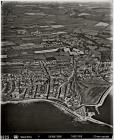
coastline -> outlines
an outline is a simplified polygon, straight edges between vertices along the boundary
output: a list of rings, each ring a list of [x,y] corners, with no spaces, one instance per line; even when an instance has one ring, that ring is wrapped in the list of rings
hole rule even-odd
[[[86,117],[82,116],[79,114],[78,114],[67,107],[61,104],[56,102],[49,99],[25,99],[27,100],[16,101],[12,101],[2,102],[3,106],[5,104],[21,104],[19,103],[26,104],[34,103],[37,102],[35,103],[40,102],[47,102],[58,108],[58,109],[62,111],[66,114],[68,114],[73,117],[76,122],[78,120],[74,118],[78,118],[79,121],[88,121],[98,124],[107,126],[112,128],[114,126],[111,125],[98,120],[91,117]]]

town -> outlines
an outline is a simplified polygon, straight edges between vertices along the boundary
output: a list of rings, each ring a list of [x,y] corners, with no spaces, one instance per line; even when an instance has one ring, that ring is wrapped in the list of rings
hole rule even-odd
[[[83,97],[80,93],[87,89],[93,90],[94,88],[93,94],[99,90],[99,94],[96,94],[98,100],[107,89],[111,86],[112,82],[111,78],[112,70],[111,56],[107,56],[104,60],[104,54],[108,52],[104,52],[97,51],[105,46],[104,44],[99,44],[92,40],[90,37],[84,38],[87,35],[79,34],[74,33],[70,35],[72,37],[66,39],[64,35],[62,35],[53,41],[52,39],[48,39],[41,44],[42,50],[35,48],[35,51],[27,52],[28,48],[24,51],[25,53],[18,54],[16,50],[15,58],[10,55],[10,53],[8,57],[12,60],[9,61],[7,57],[2,60],[7,59],[6,63],[2,62],[3,67],[7,66],[11,69],[11,73],[6,73],[2,74],[2,101],[16,101],[28,99],[42,99],[40,98],[55,100],[60,101],[66,105],[73,110],[77,110],[81,105],[82,101],[84,105],[91,105],[95,106],[98,104],[96,100],[91,103],[91,101],[87,102],[83,102],[84,98],[88,97]],[[89,82],[95,85],[88,84]],[[50,49],[50,47],[54,48],[56,49]],[[32,52],[32,60],[31,58],[31,54]],[[97,86],[100,85],[101,87]],[[17,58],[17,63],[16,61]]]
[[[2,92],[1,99],[3,103],[17,101],[17,102],[22,101],[34,99],[38,100],[42,99],[49,100],[62,104],[71,110],[80,114],[87,115],[95,115],[95,113],[99,113],[98,107],[102,105],[105,99],[111,91],[112,83],[112,53],[111,49],[112,45],[111,19],[111,15],[109,13],[111,7],[104,4],[104,7],[98,4],[92,4],[88,5],[75,3],[70,5],[57,3],[49,4],[38,3],[34,5],[26,4],[23,5],[15,3],[7,3],[2,6],[4,22],[3,23],[2,38],[1,61],[1,88]],[[87,10],[86,7],[91,7],[92,9]],[[27,7],[23,10],[19,10],[24,8],[23,6]],[[93,107],[94,109],[89,109]],[[109,16],[108,18],[107,13]]]

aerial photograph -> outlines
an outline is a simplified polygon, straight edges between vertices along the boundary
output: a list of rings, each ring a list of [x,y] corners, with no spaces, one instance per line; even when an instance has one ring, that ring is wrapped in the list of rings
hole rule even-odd
[[[1,139],[7,139],[11,138],[13,139],[24,138],[33,139],[48,138],[46,139],[59,138],[79,139],[88,138],[112,138],[113,132],[113,95],[112,91],[113,56],[113,46],[112,39],[113,41],[112,23],[113,19],[112,8],[112,0],[87,1],[83,2],[78,0],[69,2],[55,1],[44,1],[46,2],[36,1],[1,1]]]

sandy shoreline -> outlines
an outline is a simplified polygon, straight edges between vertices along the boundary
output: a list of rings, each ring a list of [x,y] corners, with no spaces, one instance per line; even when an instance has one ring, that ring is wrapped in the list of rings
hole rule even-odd
[[[88,121],[102,125],[105,125],[112,128],[114,126],[111,125],[100,121],[92,118],[93,117],[84,117],[79,114],[78,114],[67,107],[61,104],[51,100],[47,99],[25,99],[27,100],[16,101],[12,101],[2,102],[0,103],[4,105],[5,104],[20,104],[18,103],[27,104],[33,103],[37,102],[35,103],[40,102],[49,102],[50,103],[62,111],[66,114],[70,114],[71,116],[75,118],[79,118],[80,121]]]

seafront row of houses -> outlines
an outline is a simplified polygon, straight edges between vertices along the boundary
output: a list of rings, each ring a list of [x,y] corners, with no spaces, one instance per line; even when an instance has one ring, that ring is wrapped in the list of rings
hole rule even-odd
[[[99,44],[96,40],[97,37],[93,36],[86,35],[82,33],[72,33],[68,35],[60,35],[55,38],[48,39],[44,39],[40,44],[28,43],[18,45],[14,43],[7,42],[3,42],[2,47],[3,45],[2,54],[2,67],[3,71],[2,76],[2,98],[3,102],[12,101],[18,101],[28,99],[40,98],[49,99],[55,99],[60,101],[64,103],[70,108],[74,110],[80,106],[81,104],[92,105],[96,106],[98,103],[100,97],[102,96],[112,83],[111,79],[112,71],[112,65],[111,58],[109,54],[110,50],[108,45],[104,45],[103,43]],[[92,86],[92,88],[88,87],[88,80],[93,82],[96,81],[101,81],[103,86],[99,85]],[[109,55],[106,58],[106,52]],[[93,99],[93,95],[97,96]],[[12,51],[8,51],[9,48]],[[82,110],[78,112],[83,112]],[[9,71],[6,70],[9,69]]]
[[[13,93],[14,92],[18,90],[17,94],[18,96],[19,89],[22,90],[26,87],[29,88],[23,96],[27,95],[28,93],[28,96],[30,91],[33,97],[33,93],[31,92],[34,92],[34,96],[37,96],[37,92],[46,94],[47,86],[49,80],[48,76],[43,68],[39,66],[40,64],[40,62],[32,62],[31,64],[27,64],[21,68],[19,73],[2,73],[2,88],[3,96],[6,95],[6,97],[7,97],[8,93],[9,92],[10,97],[11,95],[11,99],[16,96],[13,96]],[[64,62],[61,59],[61,62],[57,63],[56,60],[55,60],[44,62],[46,67],[47,67],[50,74],[51,79],[50,82],[50,91],[52,94],[52,96],[56,96],[58,92],[58,88],[62,83],[66,82],[68,78],[71,74],[73,70],[73,68],[72,57],[70,61],[69,60]],[[94,78],[98,77],[99,79],[103,79],[107,81],[107,83],[111,83],[111,79],[112,67],[111,62],[101,62],[97,63],[90,64],[84,64],[78,67],[77,68],[77,78],[80,80],[85,80],[90,79],[94,80]],[[7,98],[6,99],[7,100],[9,100],[9,98]],[[38,85],[38,87],[35,86]],[[10,92],[10,89],[12,92]],[[62,64],[64,63],[65,65]]]
[[[63,68],[60,70],[59,71],[55,69],[52,72],[51,68],[50,70],[48,69],[49,67],[49,63],[47,63],[48,67],[47,68],[49,71],[48,72],[50,73],[50,77],[47,73],[45,69],[45,68],[41,67],[42,68],[38,71],[36,70],[35,72],[31,71],[27,65],[23,67],[24,68],[20,70],[20,73],[12,73],[2,74],[2,100],[3,102],[12,101],[19,101],[29,99],[50,99],[58,101],[58,100],[65,104],[67,107],[74,111],[78,111],[76,112],[80,114],[86,115],[87,111],[85,107],[85,106],[79,107],[81,106],[81,96],[79,93],[75,93],[78,91],[78,88],[81,93],[80,86],[83,90],[84,93],[84,87],[86,93],[86,87],[82,84],[77,81],[77,83],[76,80],[77,80],[75,74],[72,74],[73,68],[74,67],[70,66],[69,69]],[[99,98],[104,92],[107,89],[108,85],[101,87],[93,87],[95,88],[99,91],[99,95],[97,92],[96,97],[96,98],[100,99]],[[88,100],[89,101],[86,101],[86,106],[91,106],[91,105],[95,106],[97,105],[97,101],[94,101],[92,102]],[[92,112],[90,111],[88,112],[89,116],[94,115],[95,115],[95,112]],[[81,77],[79,77],[80,72],[79,71],[79,75],[77,71],[77,78],[81,80]],[[51,63],[51,65],[54,64],[55,66],[55,63]],[[88,79],[87,75],[85,79]],[[71,77],[70,80],[69,79],[68,81],[69,77]],[[97,93],[98,95],[99,97],[97,97]],[[93,97],[91,97],[92,99],[93,101]],[[82,99],[82,100],[86,100],[86,99]],[[94,77],[93,80],[94,82]],[[97,91],[92,91],[95,92]]]

